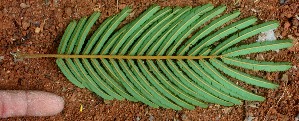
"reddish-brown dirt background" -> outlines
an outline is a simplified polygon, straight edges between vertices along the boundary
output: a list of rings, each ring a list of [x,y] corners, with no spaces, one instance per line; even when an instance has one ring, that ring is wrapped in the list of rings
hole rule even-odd
[[[0,0],[0,56],[5,58],[0,59],[0,90],[8,89],[41,90],[55,93],[63,97],[66,103],[65,108],[61,113],[55,116],[47,117],[27,117],[9,118],[9,120],[154,120],[239,120],[243,120],[248,117],[256,117],[252,120],[260,121],[279,120],[294,120],[299,113],[299,78],[299,62],[299,49],[299,20],[299,2],[296,0],[286,0],[284,4],[280,4],[285,0],[125,0],[38,0]],[[251,15],[258,17],[261,21],[278,20],[281,25],[275,32],[278,38],[286,39],[289,38],[294,40],[294,47],[276,52],[271,52],[248,55],[253,58],[277,61],[287,61],[292,63],[293,67],[285,72],[268,73],[243,70],[249,73],[260,76],[277,83],[281,85],[278,89],[270,90],[255,87],[240,83],[244,87],[266,97],[266,101],[257,103],[253,102],[244,102],[243,106],[225,107],[215,105],[211,105],[208,109],[203,109],[175,111],[168,109],[154,109],[140,103],[134,103],[126,101],[104,101],[86,89],[81,89],[76,87],[67,80],[57,67],[53,58],[33,59],[27,59],[20,61],[15,61],[9,53],[18,51],[25,53],[55,53],[61,37],[68,23],[73,19],[77,19],[81,17],[89,15],[94,11],[100,10],[102,14],[101,18],[96,26],[98,26],[107,16],[114,15],[127,5],[132,6],[133,10],[132,14],[126,19],[124,23],[129,22],[152,4],[157,4],[163,6],[197,6],[207,3],[211,3],[215,5],[225,4],[229,7],[226,12],[230,12],[234,10],[240,10],[243,14],[238,18],[243,18]],[[79,111],[81,103],[84,108],[82,112]],[[245,41],[248,42],[253,42],[255,38]],[[36,28],[40,28],[39,32]]]

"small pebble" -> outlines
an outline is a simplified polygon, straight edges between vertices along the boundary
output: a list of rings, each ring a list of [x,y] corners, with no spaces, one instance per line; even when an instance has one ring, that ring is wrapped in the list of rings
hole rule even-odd
[[[288,22],[285,22],[284,27],[284,29],[290,29],[288,28],[292,25]]]
[[[104,104],[111,104],[111,101],[107,100],[104,100]]]
[[[188,120],[188,116],[187,118],[186,114],[182,114],[181,117],[183,121],[184,121]]]
[[[272,41],[276,40],[275,34],[273,30],[267,30],[269,31],[262,32],[262,33],[258,35],[258,39],[256,40],[257,42]]]
[[[259,12],[255,9],[253,8],[250,10],[256,13]]]
[[[285,31],[282,31],[281,36],[283,37],[287,36],[287,30],[283,30]]]
[[[126,6],[126,4],[121,4],[117,7],[119,7],[119,9],[124,9]]]
[[[287,82],[288,80],[288,75],[287,74],[283,74],[281,79],[282,81]]]
[[[247,105],[252,108],[259,108],[257,107],[261,104],[258,102],[249,102]]]
[[[40,33],[41,29],[38,27],[36,28],[35,29],[35,33],[38,33],[36,34]]]
[[[289,13],[285,16],[288,18],[294,17],[293,16],[293,15]]]
[[[22,3],[21,2],[20,7],[24,9],[25,8],[27,8],[31,6],[24,3]]]
[[[295,118],[295,121],[299,121],[299,112]]]
[[[153,115],[150,115],[149,120],[150,121],[154,121],[154,119],[155,119]]]
[[[292,21],[293,26],[299,27],[299,19],[295,19],[295,17]]]
[[[265,60],[262,54],[259,54],[256,56],[256,60],[261,61]]]
[[[233,108],[231,107],[227,107],[221,110],[225,113],[223,114],[227,114],[231,112]]]
[[[26,30],[27,30],[30,25],[30,23],[25,21],[23,21],[22,24],[22,28]]]
[[[4,56],[0,56],[0,61],[1,63],[4,58]]]
[[[69,7],[65,9],[65,12],[67,16],[71,16],[72,14],[72,9]]]
[[[247,116],[244,120],[245,121],[251,121],[256,117],[251,116]]]
[[[281,5],[282,5],[288,2],[290,0],[279,0]]]

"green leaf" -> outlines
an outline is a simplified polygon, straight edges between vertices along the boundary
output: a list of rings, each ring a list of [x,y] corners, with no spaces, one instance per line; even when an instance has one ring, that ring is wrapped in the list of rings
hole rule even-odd
[[[190,34],[199,27],[204,24],[204,22],[208,21],[208,19],[204,19],[201,17],[203,13],[204,15],[202,16],[204,16],[208,13],[205,13],[213,9],[215,7],[210,4],[206,4],[206,5],[201,6],[197,9],[195,9],[195,13],[198,13],[195,15],[199,15],[199,18],[196,20],[184,31],[175,39],[174,44],[172,44],[168,50],[166,55],[172,55],[175,51]],[[196,12],[197,11],[199,12]]]
[[[160,47],[165,47],[160,45],[164,43],[165,46],[165,43],[166,45],[165,40],[167,37],[172,37],[167,35],[170,35],[168,34],[175,33],[172,30],[178,27],[181,22],[181,20],[187,17],[189,12],[188,11],[192,8],[188,8],[188,7],[181,10],[168,22],[171,23],[171,26],[168,27],[167,30],[164,31],[164,34],[160,33],[157,34],[161,35],[157,40],[156,39],[154,44],[153,41],[148,41],[152,43],[146,44],[148,45],[152,44],[150,48],[147,51],[146,55],[153,55],[159,48]],[[147,49],[147,47],[143,47],[145,48],[141,48],[143,49]],[[142,49],[141,52],[144,52]],[[193,16],[189,16],[189,18],[191,17]],[[139,53],[138,55],[140,55]]]
[[[224,76],[219,72],[209,63],[204,60],[200,60],[198,63],[200,64],[200,66],[193,60],[189,60],[188,63],[196,72],[200,74],[202,77],[211,79],[212,80],[216,80],[226,88],[230,89],[232,92],[237,94],[240,96],[236,96],[239,98],[245,100],[257,101],[261,101],[265,100],[265,98],[248,91],[232,82]],[[213,79],[210,78],[212,77]],[[233,95],[232,93],[231,95]]]
[[[72,54],[74,47],[75,49],[75,45],[77,42],[77,40],[81,31],[87,20],[87,17],[84,17],[80,19],[73,33],[72,34],[71,39],[70,37],[70,41],[67,45],[66,52],[63,54]]]
[[[230,94],[236,96],[236,95],[226,88],[224,87],[220,84],[214,80],[210,78],[203,77],[201,74],[201,76],[198,74],[192,69],[184,62],[180,60],[179,61],[178,63],[182,71],[183,70],[193,81],[198,83],[198,85],[202,85],[202,88],[206,89],[207,91],[212,93],[214,95],[221,99],[225,100],[238,105],[239,104],[241,104],[241,102],[240,100],[233,97],[228,94]],[[174,69],[175,68],[174,63],[168,65],[173,65]],[[238,94],[237,97],[239,97]],[[176,69],[178,69],[177,67]]]
[[[94,33],[86,45],[82,53],[82,54],[86,54],[90,53],[91,50],[93,46],[100,37],[108,27],[108,26],[115,18],[115,16],[111,16],[113,17],[110,17],[103,22],[100,26]],[[100,41],[103,42],[105,41]]]
[[[241,80],[239,81],[244,81],[246,83],[262,87],[266,88],[270,88],[273,89],[278,87],[278,85],[270,82],[261,78],[255,77],[251,75],[245,73],[237,70],[235,69],[233,69],[227,66],[220,61],[216,59],[210,59],[211,64],[216,68],[220,70],[226,74],[232,77]]]
[[[76,68],[76,70],[77,70],[75,74],[82,80],[80,81],[83,81],[85,85],[84,86],[91,90],[102,97],[107,100],[113,100],[114,98],[106,93],[101,89],[102,87],[94,82],[94,80],[89,76],[79,60],[80,59],[75,59],[72,61],[71,59],[67,59],[67,64],[68,62],[71,67],[72,65],[72,68]]]
[[[178,55],[183,55],[190,49],[188,48],[192,46],[207,35],[214,30],[227,22],[238,16],[239,16],[240,12],[239,11],[235,11],[235,12],[228,14],[222,16],[218,18],[212,22],[208,25],[203,28],[190,38],[190,40],[183,45],[178,52],[177,56]],[[202,19],[207,19],[207,20],[211,19],[215,16],[221,13],[225,10],[225,7],[221,7],[217,9],[214,11],[210,11],[213,13],[207,13],[207,15]],[[201,49],[200,47],[199,49]]]
[[[124,60],[119,60],[119,64],[123,71],[124,70],[126,72],[127,76],[130,80],[132,83],[133,84],[138,88],[138,89],[145,97],[146,98],[155,104],[162,107],[167,108],[169,107],[165,105],[164,105],[156,99],[154,95],[153,97],[153,94],[148,91],[148,90],[152,89],[150,87],[150,85],[143,80],[138,78],[138,77],[135,76]]]
[[[255,70],[259,70],[271,72],[280,71],[285,71],[291,68],[291,66],[289,62],[274,62],[258,61],[246,59],[243,59],[231,57],[224,57],[222,58],[221,58],[223,62],[231,65],[238,66],[243,68]]]
[[[171,70],[167,69],[169,68],[164,64],[165,63],[160,61],[159,60],[158,65],[165,74],[169,79],[169,80],[173,80],[171,82],[175,84],[178,87],[184,92],[187,94],[193,95],[194,97],[207,102],[218,102],[221,104],[226,105],[228,105],[231,104],[218,98],[209,93],[205,90],[203,89],[191,80],[186,79],[186,77],[181,77],[184,75],[180,75],[176,72],[175,74],[172,74]],[[198,104],[202,105],[200,102]],[[172,68],[171,68],[172,70],[174,69]],[[194,105],[196,105],[195,103]],[[177,75],[179,76],[176,76]],[[215,101],[216,100],[218,101]]]
[[[124,98],[114,91],[96,72],[88,61],[87,59],[82,59],[82,62],[89,75],[90,75],[93,80],[93,81],[97,83],[97,85],[101,85],[100,86],[103,90],[104,91],[111,96],[119,100],[123,100]]]
[[[65,49],[70,37],[71,37],[72,34],[74,29],[75,28],[77,24],[76,21],[72,21],[68,26],[66,29],[64,34],[61,40],[61,43],[58,48],[58,52],[56,53],[61,54],[65,53]]]
[[[116,62],[116,61],[112,59],[113,60],[110,60],[111,63],[114,68],[116,73],[121,81],[120,81],[128,91],[130,93],[138,100],[152,107],[156,108],[160,107],[159,106],[150,101],[145,97],[140,92],[137,87],[132,84],[128,79],[125,74],[120,68]]]
[[[184,18],[171,33],[167,36],[166,40],[168,40],[167,43],[163,42],[162,44],[162,48],[159,52],[158,55],[162,55],[166,50],[167,49],[169,49],[169,53],[168,51],[167,54],[167,55],[171,55],[178,46],[182,43],[185,38],[189,35],[196,29],[201,25],[204,23],[205,19],[199,19],[203,14],[213,9],[215,7],[210,4],[205,4],[207,5],[200,6],[192,9],[189,13],[189,15]],[[169,48],[168,47],[172,44],[172,46]],[[173,44],[171,43],[175,43]]]
[[[212,34],[204,39],[198,44],[191,49],[188,53],[188,55],[202,55],[197,53],[199,53],[203,52],[202,48],[209,46],[215,42],[219,41],[220,39],[225,37],[237,31],[247,27],[251,25],[257,21],[257,19],[253,17],[248,17],[250,18],[243,19],[234,23],[230,24],[230,25],[223,28]]]
[[[152,85],[149,83],[150,81],[146,79],[146,77],[141,73],[139,69],[135,64],[133,61],[134,60],[128,60],[128,62],[132,68],[133,72],[140,81],[149,92],[151,92],[153,97],[159,100],[161,103],[162,104],[167,108],[178,108],[178,106],[173,103],[169,100],[168,100],[166,96],[165,97],[162,93],[161,94],[158,90],[154,85]]]
[[[69,69],[66,65],[62,59],[58,59],[57,58],[56,63],[59,67],[64,75],[65,75],[67,79],[71,81],[72,83],[81,88],[85,88],[84,87],[80,81],[76,79],[76,78]]]
[[[76,43],[76,46],[74,52],[73,50],[74,54],[79,54],[81,51],[81,49],[83,45],[87,35],[91,28],[98,18],[99,18],[100,14],[99,12],[94,12],[96,13],[93,13],[89,19],[87,21],[79,35],[79,37]]]
[[[172,13],[165,16],[156,21],[155,24],[148,28],[141,36],[141,37],[136,40],[136,44],[133,45],[131,51],[130,49],[129,55],[136,55],[136,53],[140,50],[139,52],[138,55],[142,55],[143,54],[145,50],[141,50],[139,49],[142,49],[146,48],[152,44],[152,43],[159,35],[160,34],[171,24],[171,20],[169,21],[174,15],[175,14],[181,10],[181,8],[177,7],[172,11]],[[153,35],[154,33],[155,35],[155,36]],[[145,43],[146,42],[148,43]],[[144,43],[146,44],[143,44]]]
[[[125,32],[121,35],[119,40],[113,48],[111,49],[110,54],[111,55],[112,55],[116,54],[125,41],[134,33],[134,31],[138,29],[142,24],[153,16],[155,12],[156,13],[159,10],[160,6],[152,6],[136,19],[132,22],[131,22],[129,27],[127,28],[126,32]]]
[[[106,80],[107,83],[119,94],[123,97],[127,99],[128,100],[132,101],[137,102],[137,100],[129,94],[128,93],[124,87],[120,84],[119,85],[120,81],[119,83],[116,79],[113,79],[105,70],[96,59],[91,59],[90,61],[92,64],[97,73],[105,80]]]
[[[171,9],[168,7],[169,8],[165,8],[154,14],[154,16],[153,16],[148,20],[138,29],[130,36],[126,42],[126,43],[123,44],[121,49],[120,50],[119,55],[124,55],[127,51],[131,45],[134,41],[136,39],[151,25],[160,18],[167,14],[167,13],[171,12]]]
[[[279,25],[277,21],[271,21],[257,25],[254,26],[246,29],[232,36],[220,44],[215,47],[211,52],[211,55],[217,55],[222,52],[226,49],[239,42],[243,40],[253,36],[261,32],[277,28]]]
[[[197,100],[195,99],[191,96],[185,93],[180,89],[178,88],[174,88],[177,86],[175,86],[168,81],[167,77],[165,77],[161,72],[160,74],[159,70],[151,60],[148,60],[147,62],[149,66],[150,64],[150,69],[152,70],[155,75],[165,87],[173,93],[177,95],[179,97],[185,101],[179,103],[177,104],[185,108],[190,109],[195,109],[195,107],[193,105],[189,104],[191,102]]]
[[[247,69],[275,72],[278,71],[285,71],[291,67],[291,63],[285,62],[269,62],[265,61],[261,62],[253,60],[242,59],[234,56],[239,56],[253,53],[286,48],[292,46],[292,40],[280,40],[276,41],[255,43],[247,45],[236,44],[263,31],[278,28],[278,22],[272,21],[252,26],[257,20],[255,17],[251,17],[238,20],[227,25],[228,22],[239,16],[240,12],[236,11],[228,14],[220,15],[227,8],[222,5],[215,8],[211,3],[193,8],[189,7],[165,7],[162,9],[156,5],[152,6],[135,19],[124,25],[121,23],[132,11],[129,7],[125,7],[120,13],[109,17],[100,24],[96,31],[88,35],[90,30],[101,14],[97,11],[88,18],[84,16],[76,25],[76,21],[72,21],[67,27],[59,45],[57,54],[17,54],[17,57],[26,57],[30,58],[39,57],[54,57],[58,58],[56,62],[62,73],[73,83],[81,88],[85,87],[105,99],[110,100],[116,99],[121,100],[125,99],[131,101],[136,102],[140,101],[154,108],[162,107],[167,109],[182,110],[182,108],[195,109],[195,105],[206,109],[210,103],[228,106],[241,104],[241,100],[258,101],[263,101],[265,98],[251,92],[236,84],[226,77],[227,75],[231,77],[252,85],[273,89],[279,86],[264,79],[250,75],[230,67],[228,65],[236,66]]]
[[[252,53],[261,52],[272,50],[276,50],[291,47],[292,45],[292,40],[277,40],[273,41],[259,42],[247,45],[243,45],[238,47],[231,48],[227,50],[222,53],[222,56],[227,57],[232,57],[237,56],[244,55]]]
[[[114,19],[111,22],[108,27],[104,27],[102,28],[106,31],[98,34],[103,34],[103,36],[101,36],[99,40],[94,47],[91,53],[92,54],[98,54],[104,45],[104,44],[109,38],[109,37],[113,32],[126,17],[130,14],[131,10],[129,7],[125,7],[118,15],[114,16],[113,15]],[[89,43],[93,43],[93,41],[94,40],[90,40],[91,42]],[[92,46],[94,44],[91,44],[91,45]],[[86,54],[88,53],[87,51]]]

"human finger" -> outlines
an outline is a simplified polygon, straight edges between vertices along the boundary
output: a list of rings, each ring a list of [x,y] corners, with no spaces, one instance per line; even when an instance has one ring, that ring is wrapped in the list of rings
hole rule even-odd
[[[64,100],[60,97],[54,94],[46,92],[38,91],[33,91],[13,90],[0,90],[0,118],[14,117],[17,116],[49,116],[54,115],[62,111],[64,106]]]

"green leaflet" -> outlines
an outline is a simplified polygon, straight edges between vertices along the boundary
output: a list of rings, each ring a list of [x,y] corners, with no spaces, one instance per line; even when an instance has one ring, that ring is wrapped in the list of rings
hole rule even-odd
[[[251,53],[262,52],[270,50],[276,50],[291,47],[292,45],[292,40],[274,40],[276,41],[259,42],[247,45],[243,45],[238,47],[236,47],[229,49],[221,54],[223,55],[221,56],[227,57],[231,57],[243,55],[249,54]]]
[[[127,25],[125,26],[115,33],[108,41],[105,45],[106,46],[102,46],[104,47],[100,53],[104,55],[109,53],[109,51],[114,44],[119,38],[126,30],[129,26]]]
[[[167,76],[166,78],[163,74],[159,73],[159,70],[151,60],[150,60],[146,62],[150,65],[150,69],[154,71],[153,72],[163,85],[171,91],[182,99],[185,101],[179,103],[177,104],[185,108],[189,109],[193,109],[196,108],[192,105],[188,103],[193,101],[197,100],[195,99],[189,95],[185,93],[183,93],[183,91],[178,88],[175,88],[175,86],[169,82],[167,80]]]
[[[207,35],[215,29],[232,19],[238,16],[239,16],[240,12],[239,11],[235,11],[235,12],[228,14],[225,15],[215,20],[208,25],[203,28],[190,38],[190,40],[183,45],[184,46],[180,48],[178,52],[178,55],[183,55],[188,51],[190,46],[194,45],[196,43],[201,39]],[[223,12],[226,8],[227,7],[218,7],[218,9],[216,8],[215,10],[208,13],[207,14],[203,19],[207,19],[206,21],[213,18],[215,16]]]
[[[181,44],[183,41],[185,39],[195,30],[203,24],[205,24],[203,23],[207,21],[210,19],[202,19],[209,14],[212,12],[206,13],[207,12],[213,9],[215,7],[210,4],[207,4],[201,7],[197,10],[195,11],[199,11],[198,14],[199,15],[205,14],[203,15],[204,17],[200,17],[194,22],[184,31],[175,39],[174,44],[172,44],[168,50],[166,55],[172,55],[175,51],[178,46],[181,45]],[[211,19],[212,17],[210,15]],[[206,18],[210,18],[208,17],[206,17]],[[214,9],[213,11],[215,11]]]
[[[90,60],[94,68],[97,72],[98,74],[102,76],[102,78],[104,78],[109,85],[120,95],[128,100],[132,101],[137,102],[137,100],[135,98],[128,94],[128,93],[125,89],[125,88],[109,75],[96,59],[92,59]]]
[[[57,59],[56,62],[59,67],[64,75],[68,78],[67,79],[71,81],[72,83],[81,88],[85,88],[84,87],[80,81],[78,81],[67,67],[62,59]]]
[[[111,16],[113,17],[110,17],[103,22],[100,26],[94,33],[86,45],[86,46],[83,51],[82,53],[84,54],[88,54],[92,48],[92,47],[100,37],[103,32],[104,34],[104,32],[108,26],[115,18],[115,16]],[[102,39],[100,42],[104,42]]]
[[[117,53],[117,52],[123,44],[128,38],[129,37],[133,34],[133,32],[139,28],[143,23],[152,17],[154,13],[155,13],[159,10],[160,6],[153,6],[151,7],[141,15],[140,14],[139,18],[135,19],[135,21],[131,22],[129,27],[127,28],[126,32],[123,33],[120,37],[118,42],[112,49],[110,53],[110,55],[113,55]]]
[[[132,69],[134,74],[135,74],[137,78],[141,81],[144,86],[145,87],[152,93],[153,97],[157,98],[161,103],[162,104],[166,106],[164,107],[171,108],[177,108],[177,105],[176,105],[169,100],[154,87],[154,85],[151,85],[144,75],[139,71],[138,67],[134,64],[133,60],[128,60],[128,62],[133,69]]]
[[[85,79],[83,77],[79,72],[76,66],[71,59],[65,59],[65,63],[67,67],[68,67],[71,72],[79,82],[81,82],[83,86],[89,89],[90,89],[90,88],[87,83]]]
[[[147,90],[150,90],[150,85],[147,85],[145,81],[144,83],[144,80],[140,79],[137,78],[129,68],[125,62],[123,61],[125,60],[119,60],[120,65],[123,70],[126,71],[127,76],[130,80],[138,89],[147,99],[151,101],[155,104],[162,107],[167,108],[169,107],[162,104],[162,103],[158,101],[156,97],[152,96],[154,95]]]
[[[221,91],[214,87],[213,84],[212,80],[208,80],[207,78],[205,82],[204,79],[203,79],[189,67],[182,61],[179,61],[178,65],[180,66],[180,67],[185,73],[187,75],[195,82],[199,85],[202,85],[203,88],[219,98],[223,99],[235,104],[241,104],[241,101],[226,94],[225,94],[223,90],[225,89],[226,88],[220,88],[218,89],[222,89],[222,91]]]
[[[140,36],[149,26],[153,24],[153,22],[154,22],[168,13],[172,11],[171,10],[170,8],[165,8],[161,10],[155,14],[153,15],[155,16],[151,17],[152,18],[148,20],[138,29],[140,30],[135,31],[124,44],[120,50],[119,54],[122,55],[124,55],[127,51],[131,45],[134,41],[132,40],[134,40]]]
[[[212,51],[211,50],[210,48],[206,48],[202,49],[202,51],[197,55],[205,56],[210,55],[208,54]]]
[[[246,59],[243,59],[231,57],[225,57],[221,58],[223,60],[223,62],[231,65],[238,66],[244,68],[255,70],[261,70],[270,72],[279,71],[285,71],[291,68],[290,63],[288,62],[272,62],[258,61]]]
[[[94,81],[95,82],[108,94],[113,97],[119,100],[123,100],[124,98],[115,92],[101,77],[96,72],[88,61],[87,59],[82,59],[82,62],[88,73]]]
[[[136,44],[133,45],[131,51],[130,49],[129,55],[135,55],[137,53],[138,49],[143,48],[143,49],[149,46],[150,46],[151,42],[150,40],[154,40],[159,36],[149,36],[155,33],[162,33],[166,28],[167,30],[168,25],[172,24],[167,21],[171,18],[172,18],[172,16],[178,12],[181,8],[178,7],[174,10],[173,10],[171,14],[166,15],[155,22],[155,24],[150,27],[142,34],[140,38],[135,41],[137,41]],[[143,54],[143,53],[145,50],[142,52],[143,51],[139,52]],[[149,43],[144,44],[142,43],[147,42]],[[165,23],[168,22],[167,24]],[[140,55],[141,55],[141,54],[137,54]],[[162,26],[164,27],[161,27]],[[146,40],[148,41],[145,41]],[[142,46],[144,47],[141,47]]]
[[[101,13],[96,12],[88,18],[84,17],[77,22],[73,20],[67,27],[58,47],[58,55],[48,54],[45,56],[37,55],[40,57],[57,57],[56,62],[61,71],[72,83],[81,88],[85,87],[105,99],[110,100],[116,99],[121,100],[125,99],[136,102],[140,101],[154,108],[162,107],[177,110],[182,110],[182,108],[193,109],[197,106],[207,108],[210,103],[228,106],[241,104],[241,100],[258,101],[262,101],[266,99],[245,89],[229,80],[226,75],[252,85],[272,89],[278,86],[264,79],[250,75],[230,67],[228,65],[238,66],[247,69],[267,71],[271,72],[288,70],[291,66],[289,62],[261,62],[253,60],[242,59],[235,56],[239,56],[253,53],[286,48],[292,46],[292,40],[281,40],[256,43],[234,47],[238,43],[261,32],[271,29],[275,29],[278,25],[277,21],[272,21],[252,26],[257,20],[255,17],[244,18],[225,26],[226,23],[239,16],[240,12],[237,11],[219,16],[226,8],[225,6],[219,6],[215,8],[211,3],[193,8],[189,7],[166,7],[162,9],[156,5],[152,6],[131,22],[119,28],[122,21],[129,15],[132,10],[128,7],[124,8],[120,13],[109,17],[101,24],[95,32],[87,36],[92,26],[97,20]]]
[[[73,61],[79,72],[81,76],[86,82],[86,83],[91,90],[97,94],[101,96],[105,99],[108,100],[112,100],[114,99],[113,96],[109,95],[107,92],[103,91],[106,89],[103,89],[108,87],[105,87],[101,84],[97,83],[95,83],[99,81],[98,79],[97,81],[90,77],[87,73],[85,69],[79,59],[74,59]],[[113,93],[114,92],[110,92],[108,93]]]
[[[87,20],[87,17],[84,17],[80,19],[73,33],[72,34],[72,38],[71,36],[70,41],[67,46],[66,51],[64,54],[70,54],[72,53],[76,43],[77,43],[77,40],[81,31]],[[67,33],[66,33],[64,34],[69,34]]]
[[[63,54],[65,51],[65,49],[70,37],[73,32],[74,28],[76,27],[77,23],[76,21],[72,21],[68,26],[65,31],[65,33],[62,38],[61,41],[61,43],[58,48],[58,52],[56,53]]]
[[[79,70],[76,72],[77,76],[79,76],[80,79],[84,80],[85,85],[86,84],[85,88],[86,87],[102,97],[107,100],[113,100],[113,97],[104,92],[101,88],[104,88],[99,86],[101,85],[96,84],[92,78],[88,75],[87,74],[87,73],[81,62],[80,63],[79,59],[75,59],[73,60],[69,59],[65,61],[68,61],[66,62],[71,64],[69,65],[74,67],[72,68],[78,68],[75,70]]]
[[[179,63],[180,68],[191,78],[196,82],[203,85],[202,87],[209,91],[210,92],[214,95],[224,100],[230,101],[232,103],[237,104],[241,104],[241,102],[240,100],[233,97],[232,96],[238,97],[240,96],[234,93],[230,90],[225,87],[214,80],[208,76],[207,75],[203,76],[203,75],[204,74],[200,75],[197,73],[192,69],[184,62],[180,60],[179,59],[178,65]],[[173,65],[175,64],[171,64]],[[176,66],[172,66],[174,67]]]
[[[235,69],[233,69],[227,66],[220,61],[216,59],[210,59],[211,64],[218,69],[230,76],[240,80],[241,81],[243,81],[249,84],[250,84],[266,88],[269,88],[273,89],[278,87],[278,85],[276,84],[274,84],[268,81],[261,78],[255,77],[245,73],[237,70]]]
[[[124,8],[118,15],[114,16],[115,17],[109,25],[109,26],[104,28],[103,26],[103,29],[105,29],[105,33],[104,31],[103,36],[102,35],[92,51],[91,54],[97,54],[102,48],[104,44],[108,39],[108,38],[112,33],[119,25],[121,22],[122,21],[128,16],[131,11],[132,10],[128,7]],[[88,52],[89,51],[85,52],[88,53]],[[93,41],[92,39],[91,41]],[[91,45],[93,45],[92,43]]]
[[[169,69],[168,68],[165,63],[160,60],[157,63],[159,67],[169,79],[174,84],[184,92],[188,94],[192,95],[200,100],[208,102],[210,101],[209,99],[205,98],[205,95],[209,95],[209,93],[203,93],[206,91],[201,91],[201,88],[197,87],[193,87],[189,89],[189,87],[196,85],[197,84],[192,83],[192,81],[188,80],[187,81],[185,77],[182,77],[185,75],[179,75],[173,68]],[[194,89],[194,88],[198,88],[199,89],[198,90]],[[184,78],[185,79],[180,79],[180,78]],[[171,72],[172,71],[174,72]],[[174,73],[176,74],[173,74]]]
[[[210,92],[209,92],[201,88],[203,87],[199,86],[201,84],[197,84],[186,76],[180,73],[183,73],[177,70],[179,70],[178,67],[177,68],[172,61],[171,63],[168,59],[168,65],[170,65],[172,70],[182,81],[183,82],[188,84],[185,85],[190,86],[188,87],[194,90],[194,91],[203,95],[203,97],[207,99],[208,100],[203,99],[204,101],[211,102],[222,105],[226,106],[230,106],[233,104],[229,102],[228,102],[217,97],[209,93],[212,93]]]
[[[251,27],[244,30],[234,35],[223,42],[215,47],[211,52],[211,55],[217,55],[226,49],[232,46],[232,45],[237,43],[243,40],[253,36],[261,32],[277,28],[279,25],[277,21],[272,21],[268,22]]]
[[[129,92],[138,100],[152,107],[156,108],[160,107],[159,106],[153,103],[147,99],[142,94],[141,96],[142,92],[141,94],[136,87],[137,86],[135,86],[131,83],[115,61],[116,60],[110,60],[111,63],[115,70],[120,78],[118,78],[122,81],[121,82],[128,91]]]
[[[205,60],[201,60],[198,62],[200,65],[201,66],[197,65],[197,62],[196,62],[192,60],[188,61],[188,63],[195,71],[196,69],[198,74],[199,73],[202,77],[209,78],[212,80],[217,80],[217,82],[221,83],[223,86],[229,89],[235,93],[237,93],[240,97],[238,98],[245,100],[259,101],[263,101],[264,99],[264,98],[246,90],[233,83],[219,72],[210,64],[206,61]],[[211,79],[209,76],[210,76],[214,79]]]
[[[167,89],[166,88],[164,85],[160,84],[159,80],[150,72],[149,73],[149,69],[145,66],[141,60],[138,60],[138,65],[140,68],[142,72],[148,79],[150,83],[154,85],[157,89],[158,90],[163,94],[169,99],[178,104],[177,106],[176,104],[174,104],[171,106],[169,106],[176,110],[180,110],[183,108],[179,107],[182,106],[184,106],[186,104],[185,101],[184,101],[177,97],[171,92]],[[179,106],[178,105],[181,105]]]
[[[95,13],[91,15],[91,16],[87,21],[82,30],[80,33],[78,40],[77,39],[75,50],[72,52],[75,54],[79,54],[81,51],[81,49],[83,45],[87,35],[93,25],[99,17],[100,15],[100,13],[96,12]]]
[[[153,44],[151,46],[148,50],[147,47],[142,48],[141,52],[138,53],[144,52],[143,50],[147,49],[147,51],[146,55],[153,55],[157,49],[160,49],[158,48],[162,46],[160,45],[166,42],[164,41],[167,36],[168,38],[168,35],[173,31],[170,31],[174,29],[181,23],[181,19],[187,18],[185,17],[188,16],[188,10],[192,9],[187,7],[181,10],[168,22],[172,24],[171,25],[167,30],[165,30],[164,34],[160,33],[156,33],[160,35],[162,35],[158,38],[159,39],[154,41],[156,42],[152,44],[152,42],[153,41],[148,41],[151,42],[150,44],[146,44],[148,45]],[[189,16],[189,18],[191,17],[193,16]],[[162,47],[164,47],[163,45]],[[139,53],[138,55],[140,55]]]
[[[243,19],[234,23],[230,24],[230,25],[223,28],[219,30],[211,35],[207,37],[198,44],[191,49],[188,53],[188,55],[198,55],[196,54],[202,52],[203,52],[202,48],[206,47],[210,45],[224,37],[235,32],[251,25],[257,21],[257,19],[253,17],[248,17],[250,18]],[[197,54],[199,55],[201,55],[201,54]]]
[[[175,41],[178,37],[179,35],[184,33],[188,33],[188,31],[186,29],[191,25],[192,25],[197,28],[198,25],[195,24],[195,25],[192,23],[201,23],[198,21],[196,21],[202,14],[212,9],[214,7],[209,4],[206,5],[201,7],[199,7],[193,8],[188,15],[183,18],[183,20],[179,21],[178,25],[171,31],[165,39],[168,41],[164,41],[161,46],[157,51],[157,55],[163,55],[170,45],[174,42],[176,45],[181,43],[182,42],[182,38],[180,41],[176,42]],[[189,33],[191,33],[190,30]]]

